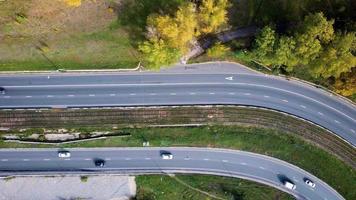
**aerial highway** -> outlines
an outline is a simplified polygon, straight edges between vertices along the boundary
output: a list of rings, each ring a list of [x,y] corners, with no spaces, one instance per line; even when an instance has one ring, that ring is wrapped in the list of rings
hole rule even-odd
[[[54,108],[95,107],[128,106],[181,105],[228,104],[261,107],[281,111],[308,120],[333,132],[354,146],[356,142],[356,106],[319,88],[296,81],[290,80],[276,76],[254,73],[219,71],[207,72],[203,70],[194,73],[178,72],[157,72],[103,73],[64,73],[22,75],[24,74],[0,75],[0,86],[6,90],[5,94],[0,94],[0,109]],[[207,64],[199,66],[207,67],[215,64]],[[224,67],[235,67],[232,63]]]
[[[307,172],[297,167],[285,162],[271,157],[242,151],[229,150],[223,149],[199,148],[187,148],[183,147],[175,148],[156,148],[104,148],[82,149],[68,149],[72,155],[68,158],[62,158],[58,157],[58,149],[0,149],[0,176],[15,175],[35,175],[68,174],[72,173],[79,174],[104,173],[135,174],[164,173],[170,174],[173,173],[187,173],[210,174],[242,178],[266,184],[291,194],[298,199],[323,200],[333,200],[344,199],[337,192],[321,180]],[[296,185],[295,189],[288,189],[283,183],[283,179],[288,179]],[[169,152],[173,155],[172,159],[162,159],[161,154],[162,151]],[[101,167],[96,166],[94,163],[96,159],[104,159],[105,165]],[[304,183],[305,178],[312,180],[315,184],[314,188]]]

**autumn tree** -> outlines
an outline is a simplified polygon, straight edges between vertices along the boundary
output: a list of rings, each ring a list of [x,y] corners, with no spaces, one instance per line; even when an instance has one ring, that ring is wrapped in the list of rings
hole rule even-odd
[[[203,0],[201,5],[199,8],[199,12],[198,17],[200,21],[199,23],[200,25],[199,30],[204,34],[210,33],[214,33],[220,31],[221,28],[227,25],[228,18],[227,17],[227,9],[230,5],[228,1],[229,0]]]
[[[79,7],[81,4],[81,0],[64,0],[65,3],[69,6],[75,7]]]
[[[154,66],[161,64],[162,60],[154,61],[152,59],[160,59],[159,56],[148,55],[148,52],[158,52],[159,55],[163,56],[165,64],[171,64],[166,61],[174,62],[172,59],[187,53],[198,36],[217,31],[227,23],[227,12],[226,10],[229,5],[228,0],[203,0],[197,10],[197,4],[191,3],[183,3],[173,15],[169,15],[151,14],[147,20],[147,31],[146,36],[148,41],[141,44],[139,48],[144,54],[148,63]],[[177,53],[177,56],[172,56],[172,53]],[[170,55],[162,55],[166,53]],[[155,50],[154,48],[160,48]]]
[[[356,67],[351,68],[351,72],[343,73],[342,73],[340,77],[336,79],[334,84],[333,85],[334,90],[338,93],[345,96],[352,96],[352,95],[356,96]]]

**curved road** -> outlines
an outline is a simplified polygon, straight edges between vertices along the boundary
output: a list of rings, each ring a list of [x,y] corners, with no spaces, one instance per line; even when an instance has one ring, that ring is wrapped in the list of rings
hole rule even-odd
[[[247,152],[221,149],[197,148],[164,148],[165,151],[169,151],[174,156],[172,160],[163,160],[160,156],[160,152],[163,148],[105,148],[83,149],[70,149],[71,153],[71,158],[58,158],[57,149],[4,149],[0,150],[0,175],[4,176],[16,174],[21,175],[45,174],[64,173],[119,173],[126,174],[149,173],[190,173],[211,174],[242,178],[263,183],[284,191],[290,193],[298,199],[323,200],[331,200],[344,199],[338,193],[325,183],[307,172],[297,167],[280,160],[266,156]],[[280,178],[284,176],[295,182],[296,190],[290,190],[283,186]],[[98,158],[105,159],[106,163],[103,168],[95,167],[93,160]],[[317,187],[313,188],[305,184],[303,180],[306,177],[314,181]]]
[[[125,106],[160,105],[177,105],[232,104],[263,107],[281,111],[309,120],[333,132],[354,146],[356,142],[356,106],[322,90],[296,81],[290,81],[280,77],[253,73],[241,73],[221,71],[205,72],[204,70],[192,73],[169,72],[153,73],[131,73],[119,74],[115,73],[105,74],[53,74],[31,75],[0,75],[0,85],[6,89],[6,94],[0,95],[0,108],[33,108],[78,107]],[[226,67],[235,67],[235,65],[225,63]],[[201,65],[207,67],[215,64],[210,64]]]

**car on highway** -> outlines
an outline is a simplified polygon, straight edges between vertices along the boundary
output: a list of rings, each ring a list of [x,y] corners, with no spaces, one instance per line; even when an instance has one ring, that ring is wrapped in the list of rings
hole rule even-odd
[[[68,151],[59,151],[58,153],[58,157],[61,158],[67,158],[71,157],[71,153]]]
[[[311,180],[307,178],[304,178],[304,183],[313,188],[315,188],[315,183]]]
[[[283,183],[285,187],[291,190],[295,190],[296,189],[296,185],[292,182],[287,180],[286,179]]]
[[[278,174],[277,176],[278,178],[284,186],[285,187],[291,190],[295,190],[296,189],[296,185],[294,184],[292,180],[285,175],[281,174]]]
[[[1,87],[0,88],[0,94],[5,94],[6,92],[5,88]]]
[[[94,163],[96,167],[104,167],[105,165],[105,160],[101,159],[95,159]]]
[[[169,160],[173,159],[173,155],[169,152],[165,151],[162,151],[161,154],[161,158],[165,160]]]

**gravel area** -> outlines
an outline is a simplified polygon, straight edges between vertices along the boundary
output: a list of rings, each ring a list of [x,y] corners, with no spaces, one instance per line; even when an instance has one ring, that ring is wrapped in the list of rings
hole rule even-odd
[[[136,192],[136,188],[135,177],[131,176],[104,175],[102,176],[88,176],[88,178],[81,178],[80,176],[36,177],[19,177],[7,179],[0,179],[0,200],[72,200],[76,199],[85,200],[127,200],[135,196]]]

